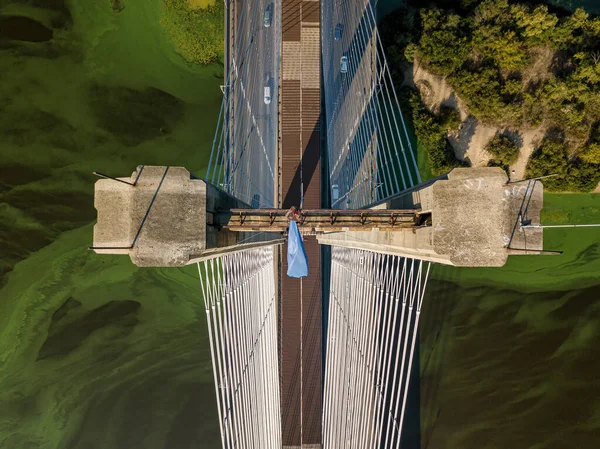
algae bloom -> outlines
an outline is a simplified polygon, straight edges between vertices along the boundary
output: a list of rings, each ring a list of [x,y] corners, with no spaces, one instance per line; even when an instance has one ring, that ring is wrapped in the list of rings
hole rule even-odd
[[[223,41],[224,25],[223,21],[224,3],[213,0],[163,0],[160,22],[177,52],[190,63],[203,64],[209,64],[217,61],[223,54]]]

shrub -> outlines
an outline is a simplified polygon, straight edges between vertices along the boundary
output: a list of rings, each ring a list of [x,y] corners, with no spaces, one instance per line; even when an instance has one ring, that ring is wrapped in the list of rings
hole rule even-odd
[[[507,136],[497,135],[486,145],[486,150],[494,156],[494,161],[502,166],[514,164],[518,159],[519,155],[519,150],[517,144]]]
[[[598,165],[589,163],[581,159],[575,159],[570,165],[569,167],[565,185],[565,190],[576,192],[589,192],[594,190],[598,185],[600,181],[600,170]]]
[[[565,80],[557,79],[550,80],[546,85],[542,93],[541,97],[546,119],[552,124],[568,130],[569,135],[581,139],[585,139],[589,134],[591,126],[589,116],[591,112],[587,105],[592,100],[590,97],[590,89],[586,84],[577,82],[570,77]]]
[[[448,172],[461,163],[456,159],[454,152],[447,139],[447,132],[438,122],[435,116],[429,112],[423,104],[419,95],[415,92],[413,92],[410,99],[410,108],[412,112],[413,124],[417,138],[427,153],[429,166],[433,175],[437,176]]]
[[[597,170],[600,170],[600,143],[592,143],[587,145],[581,153],[580,156],[582,160],[590,164],[594,164],[599,166]]]
[[[520,109],[520,105],[507,105],[503,100],[503,88],[500,75],[497,69],[490,67],[486,67],[476,71],[462,70],[451,77],[451,82],[461,97],[468,105],[471,113],[482,121],[487,123],[500,124],[514,124],[518,122],[521,114]]]
[[[445,129],[449,131],[453,131],[457,129],[461,124],[461,120],[460,113],[455,109],[449,106],[442,105],[440,108],[439,117],[440,125]]]
[[[405,59],[411,63],[412,63],[417,55],[418,47],[415,43],[411,42],[405,47],[404,53]]]
[[[561,140],[554,138],[547,138],[542,141],[541,146],[534,152],[528,162],[526,169],[526,177],[533,178],[556,174],[557,176],[544,181],[545,188],[552,191],[559,191],[564,189],[565,179],[568,169],[569,162],[567,145]]]
[[[554,138],[545,138],[539,149],[533,154],[528,163],[526,171],[526,176],[531,178],[555,174],[559,175],[554,177],[544,180],[544,187],[550,191],[559,191],[588,192],[594,189],[600,181],[600,170],[598,170],[598,165],[592,164],[580,158],[570,160],[567,146],[562,140]]]
[[[541,99],[542,92],[539,86],[532,85],[523,95],[523,118],[528,125],[535,127],[541,125],[544,119],[544,108]]]

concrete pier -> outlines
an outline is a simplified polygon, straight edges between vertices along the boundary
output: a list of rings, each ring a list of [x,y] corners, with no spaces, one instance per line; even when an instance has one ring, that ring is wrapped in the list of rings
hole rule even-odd
[[[376,206],[385,209],[411,208],[420,209],[420,214],[431,213],[431,222],[429,226],[401,232],[384,232],[375,230],[367,232],[337,232],[318,235],[319,243],[373,251],[414,258],[450,265],[476,267],[499,267],[504,265],[510,254],[539,254],[543,249],[543,229],[521,228],[519,224],[539,223],[543,200],[543,187],[541,181],[529,181],[509,184],[505,171],[496,167],[458,168],[449,173],[446,179],[441,179]]]
[[[130,177],[120,178],[121,182],[110,179],[101,179],[96,182],[94,204],[97,211],[97,223],[94,227],[93,250],[100,254],[128,254],[134,264],[141,267],[158,266],[163,267],[182,266],[224,254],[254,247],[281,243],[280,233],[235,232],[221,228],[217,213],[235,208],[250,208],[246,204],[200,179],[193,179],[189,171],[182,167],[139,166]]]

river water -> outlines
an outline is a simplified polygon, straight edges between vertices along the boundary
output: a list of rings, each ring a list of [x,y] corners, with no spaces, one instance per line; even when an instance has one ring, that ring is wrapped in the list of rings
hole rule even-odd
[[[173,49],[160,27],[160,0],[122,0],[120,13],[112,9],[110,1],[26,0],[0,3],[0,156],[0,448],[81,449],[167,449],[219,447],[214,394],[203,307],[194,269],[138,269],[125,257],[98,256],[86,250],[92,238],[94,170],[120,176],[128,174],[139,164],[182,165],[200,174],[206,166],[221,97],[222,66],[201,67],[188,65]],[[435,268],[424,305],[420,351],[420,387],[413,411],[407,447],[448,448],[584,448],[600,437],[599,373],[600,297],[599,235],[590,230],[572,234],[562,231],[548,234],[550,249],[565,249],[564,257],[516,260],[500,271]],[[549,197],[550,219],[561,219],[560,211],[569,205],[567,218],[575,220],[600,216],[600,200],[590,197]]]

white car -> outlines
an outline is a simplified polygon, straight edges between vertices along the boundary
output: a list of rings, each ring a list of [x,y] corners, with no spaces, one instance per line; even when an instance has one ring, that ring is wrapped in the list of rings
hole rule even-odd
[[[348,69],[348,57],[344,55],[345,56],[342,56],[340,61],[341,65],[340,72],[343,74],[347,73]]]
[[[264,103],[267,105],[271,103],[271,90],[270,86],[266,85],[268,86],[264,86]]]
[[[334,202],[338,200],[339,198],[339,188],[338,184],[333,184],[332,187],[332,202]]]

